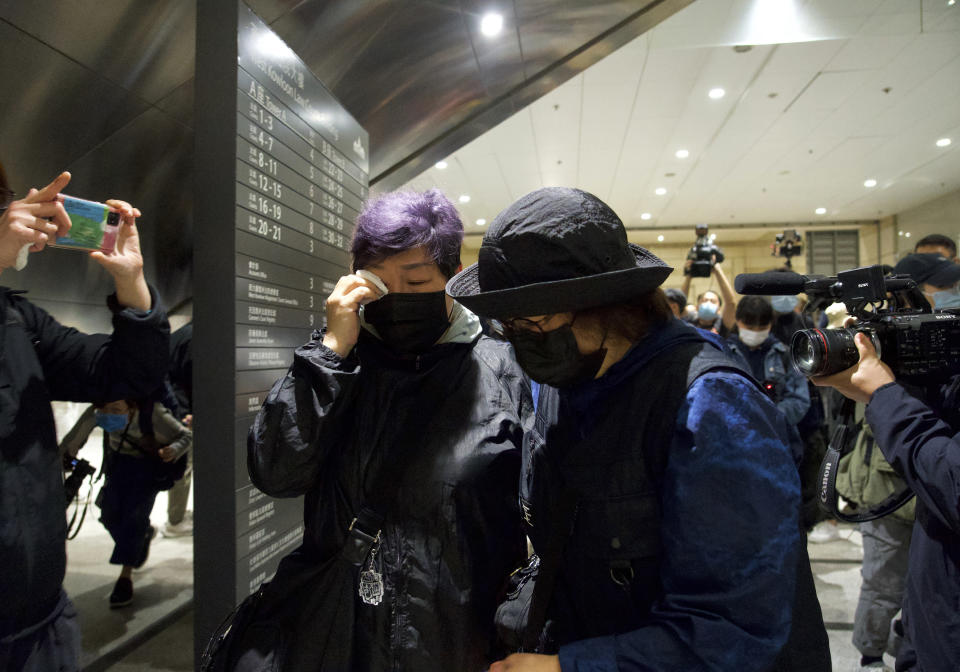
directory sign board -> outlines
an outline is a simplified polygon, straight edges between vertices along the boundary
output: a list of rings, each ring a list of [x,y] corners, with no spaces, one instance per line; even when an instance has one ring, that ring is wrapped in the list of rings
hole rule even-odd
[[[294,348],[308,340],[312,329],[322,326],[324,301],[348,267],[352,227],[368,189],[368,135],[295,54],[242,0],[217,0],[198,4],[197,96],[197,221],[194,280],[195,284],[196,510],[196,615],[198,640],[216,625],[215,618],[271,577],[281,557],[299,545],[303,530],[301,500],[274,500],[251,486],[246,467],[247,432],[270,386],[288,370]]]

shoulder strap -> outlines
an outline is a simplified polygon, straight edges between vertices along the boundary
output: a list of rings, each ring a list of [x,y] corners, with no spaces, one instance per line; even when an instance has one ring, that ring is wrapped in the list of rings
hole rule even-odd
[[[373,477],[371,484],[366,495],[348,528],[348,536],[342,552],[347,559],[357,565],[362,563],[374,542],[378,539],[387,512],[392,509],[399,495],[398,487],[409,463],[402,451],[394,449],[388,451]],[[442,400],[448,397],[459,379],[455,374],[439,379],[435,385],[423,386],[425,392],[421,400],[422,407],[434,409],[440,407]],[[393,446],[402,446],[414,442],[424,431],[422,423],[418,422],[411,418],[404,429],[394,440]]]
[[[840,460],[854,449],[855,440],[858,432],[853,429],[853,416],[854,402],[846,398],[842,409],[840,422],[835,430],[820,468],[820,484],[819,502],[821,507],[835,518],[847,522],[864,522],[877,519],[889,515],[906,504],[915,495],[906,483],[902,488],[888,496],[874,508],[853,514],[839,512],[836,483]]]

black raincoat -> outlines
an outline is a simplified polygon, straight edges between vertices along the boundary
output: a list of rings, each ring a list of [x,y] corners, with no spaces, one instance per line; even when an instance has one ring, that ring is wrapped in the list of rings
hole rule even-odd
[[[45,619],[60,602],[66,562],[66,520],[62,470],[51,404],[51,400],[104,401],[144,396],[161,386],[168,359],[169,324],[155,292],[150,290],[154,309],[147,313],[119,306],[114,295],[107,300],[113,315],[113,334],[84,334],[63,325],[15,291],[0,287],[0,480],[0,595],[4,601],[0,616],[0,638],[12,638]]]
[[[533,420],[529,386],[507,344],[482,336],[469,343],[442,343],[414,360],[397,359],[379,340],[362,330],[359,344],[345,360],[322,344],[320,331],[296,352],[290,371],[273,386],[250,432],[248,460],[252,482],[270,496],[291,497],[306,493],[304,542],[297,552],[322,561],[340,550],[348,527],[388,450],[401,452],[400,467],[390,486],[397,488],[396,506],[385,514],[378,554],[385,585],[384,601],[376,607],[357,602],[354,642],[354,670],[479,671],[502,653],[496,650],[493,613],[507,575],[527,556],[518,507],[520,449],[524,426]]]

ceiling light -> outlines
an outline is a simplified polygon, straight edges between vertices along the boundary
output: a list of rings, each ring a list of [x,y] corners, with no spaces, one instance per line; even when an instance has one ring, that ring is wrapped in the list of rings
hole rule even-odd
[[[502,31],[503,25],[503,17],[501,14],[494,12],[490,12],[482,16],[480,27],[481,33],[488,37],[495,37]]]
[[[955,4],[955,0],[947,0],[947,4],[948,6],[952,6]]]
[[[487,225],[486,224],[486,220],[483,218],[481,218],[476,220],[476,225],[481,226]]]
[[[897,235],[902,237],[904,233],[903,231],[899,231]]]
[[[818,207],[815,211],[815,214],[820,215],[822,215],[826,213],[826,208],[822,207]]]
[[[448,163],[445,161],[441,160],[436,163],[435,166],[438,170],[444,170],[448,167]]]
[[[668,191],[664,188],[662,187],[655,189],[655,194],[659,196],[665,195]]]
[[[471,199],[469,195],[463,194],[459,196],[459,202],[464,204],[470,202]]]
[[[725,95],[725,89],[717,87],[712,89],[708,92],[708,96],[712,99],[722,99]]]
[[[640,215],[641,220],[650,220],[652,216],[650,212],[645,212]]]
[[[911,235],[911,233],[909,232],[904,233],[905,237],[909,238]]]
[[[936,146],[941,147],[946,147],[950,145],[951,143],[951,139],[949,138],[941,138],[936,141]]]
[[[659,234],[657,238],[658,242],[663,242],[664,240],[664,236]]]
[[[681,149],[676,151],[675,156],[680,159],[684,159],[688,157],[689,155],[689,151],[685,149]]]
[[[872,188],[876,186],[877,184],[877,180],[871,178],[864,181],[864,187],[868,188]]]

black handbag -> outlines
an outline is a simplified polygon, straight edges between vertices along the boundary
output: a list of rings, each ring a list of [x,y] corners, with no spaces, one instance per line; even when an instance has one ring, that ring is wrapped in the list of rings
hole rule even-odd
[[[497,608],[494,619],[500,641],[508,650],[518,652],[555,653],[548,630],[547,610],[552,597],[563,551],[571,533],[578,503],[577,494],[565,487],[561,487],[556,502],[554,534],[548,539],[542,558],[536,554],[532,554],[523,565],[512,573],[508,583],[506,595]]]
[[[346,672],[351,669],[352,644],[357,575],[360,562],[353,563],[345,546],[343,551],[323,563],[317,563],[295,553],[283,559],[274,580],[264,584],[253,594],[247,597],[215,632],[202,655],[200,672]]]

